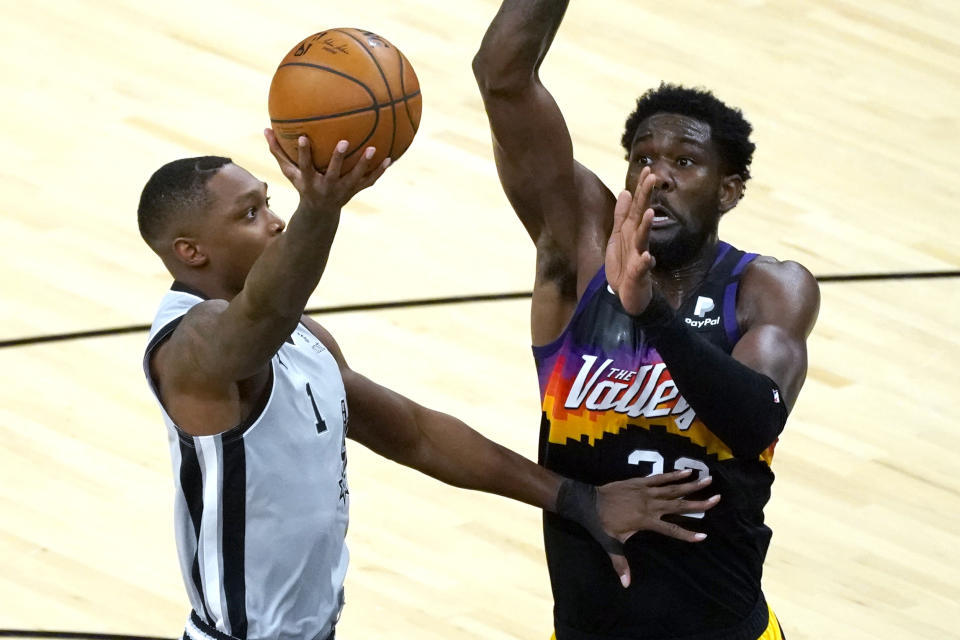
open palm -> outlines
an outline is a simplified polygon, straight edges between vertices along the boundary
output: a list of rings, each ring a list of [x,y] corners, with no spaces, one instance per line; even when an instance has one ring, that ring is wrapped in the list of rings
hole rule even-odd
[[[649,251],[649,236],[654,213],[649,207],[650,196],[657,178],[647,167],[641,173],[635,193],[624,190],[619,196],[615,207],[613,229],[605,252],[605,269],[608,283],[618,296],[625,310],[632,315],[638,315],[645,310],[652,296],[653,286],[651,272],[656,262]]]

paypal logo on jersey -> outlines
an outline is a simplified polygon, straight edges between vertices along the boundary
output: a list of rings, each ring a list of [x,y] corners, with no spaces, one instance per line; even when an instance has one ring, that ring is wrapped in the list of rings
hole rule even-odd
[[[720,317],[708,318],[705,316],[715,309],[715,304],[712,298],[702,296],[698,296],[695,306],[694,313],[700,320],[693,319],[685,316],[684,320],[687,324],[695,328],[699,328],[707,326],[718,326],[720,322]]]
[[[696,303],[694,313],[697,317],[703,318],[708,312],[712,311],[715,307],[713,299],[707,297],[699,296]]]

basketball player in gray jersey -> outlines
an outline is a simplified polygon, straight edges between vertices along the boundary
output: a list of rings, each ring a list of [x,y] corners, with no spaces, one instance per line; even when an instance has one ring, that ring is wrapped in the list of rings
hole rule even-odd
[[[718,499],[684,500],[711,480],[690,481],[687,470],[596,487],[566,479],[486,439],[459,420],[424,407],[377,384],[349,368],[332,335],[302,312],[322,274],[339,221],[341,207],[382,175],[390,161],[370,170],[371,147],[352,171],[340,175],[346,142],[338,144],[326,173],[314,170],[308,139],[300,138],[297,163],[286,156],[269,129],[265,137],[283,172],[300,194],[300,203],[287,225],[270,210],[266,184],[226,158],[209,156],[175,161],[159,169],[144,187],[137,215],[141,233],[175,279],[155,318],[144,357],[144,370],[167,423],[176,489],[175,524],[181,568],[192,607],[183,639],[332,639],[342,604],[347,555],[344,543],[348,514],[345,439],[348,435],[378,453],[453,485],[499,494],[534,505],[580,524],[602,544],[621,576],[627,570],[621,542],[640,529],[695,543],[704,537],[661,519],[663,515],[699,512],[711,508]]]

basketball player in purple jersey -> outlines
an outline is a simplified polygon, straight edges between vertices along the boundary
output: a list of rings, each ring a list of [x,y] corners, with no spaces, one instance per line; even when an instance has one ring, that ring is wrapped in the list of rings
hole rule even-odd
[[[626,189],[616,197],[595,174],[574,160],[571,138],[558,106],[537,75],[564,13],[568,0],[504,0],[474,59],[474,69],[492,129],[495,159],[505,193],[538,250],[531,317],[533,348],[541,389],[540,463],[559,473],[594,484],[685,468],[715,480],[711,490],[723,494],[723,502],[706,513],[680,519],[709,535],[701,545],[683,545],[653,532],[642,532],[626,542],[626,556],[634,571],[618,580],[606,570],[607,556],[581,526],[544,514],[544,536],[555,604],[554,621],[557,640],[749,640],[782,638],[781,629],[761,590],[762,565],[772,532],[764,525],[763,508],[770,495],[772,451],[803,383],[807,367],[806,341],[819,312],[819,289],[813,276],[801,265],[743,252],[718,239],[718,223],[742,198],[754,148],[744,116],[705,91],[665,84],[642,95],[627,121],[622,143],[627,155]]]

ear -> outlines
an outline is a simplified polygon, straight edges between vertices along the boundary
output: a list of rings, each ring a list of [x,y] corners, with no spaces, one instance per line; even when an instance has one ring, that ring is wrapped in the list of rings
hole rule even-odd
[[[190,267],[199,267],[203,266],[207,263],[208,258],[199,246],[197,242],[194,238],[184,237],[178,237],[172,242],[173,253],[177,260]]]
[[[732,209],[737,205],[743,194],[744,183],[742,178],[738,173],[722,177],[719,189],[719,208],[721,215],[726,213]]]

